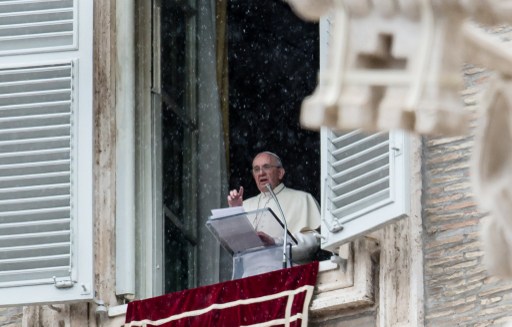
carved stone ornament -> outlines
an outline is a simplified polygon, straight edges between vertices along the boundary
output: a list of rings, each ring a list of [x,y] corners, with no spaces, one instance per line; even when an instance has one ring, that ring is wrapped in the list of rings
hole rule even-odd
[[[326,63],[320,72],[318,85],[313,94],[303,100],[301,111],[301,123],[305,128],[316,129],[325,126],[339,130],[361,129],[370,131],[400,128],[412,132],[425,135],[453,136],[467,132],[469,118],[463,107],[460,95],[462,88],[461,68],[465,61],[495,70],[495,77],[484,94],[480,107],[471,174],[477,200],[482,208],[490,212],[483,231],[487,265],[493,273],[512,278],[512,189],[512,72],[512,42],[484,31],[486,26],[512,22],[512,0],[287,0],[299,16],[308,20],[318,20],[326,14],[331,24]]]

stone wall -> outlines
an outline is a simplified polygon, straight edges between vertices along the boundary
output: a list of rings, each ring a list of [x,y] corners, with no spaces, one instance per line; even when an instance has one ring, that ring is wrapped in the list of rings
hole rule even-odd
[[[512,282],[502,281],[490,276],[482,263],[483,255],[479,233],[480,220],[486,216],[478,208],[474,199],[469,176],[474,135],[473,130],[468,136],[452,138],[440,138],[428,137],[424,138],[423,168],[423,182],[424,188],[423,205],[425,306],[425,326],[477,326],[481,327],[499,325],[512,320]],[[473,113],[476,121],[479,115],[477,108],[478,98],[491,73],[468,64],[463,70],[467,88],[462,93],[466,108]]]

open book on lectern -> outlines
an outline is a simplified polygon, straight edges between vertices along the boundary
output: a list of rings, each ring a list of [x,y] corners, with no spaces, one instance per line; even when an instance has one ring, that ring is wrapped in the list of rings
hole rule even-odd
[[[243,252],[251,249],[267,247],[258,234],[263,233],[271,237],[275,240],[276,245],[282,244],[284,236],[284,225],[281,221],[270,208],[265,208],[247,212],[241,207],[234,207],[212,210],[212,214],[208,219],[206,225],[210,231],[227,251],[231,254]],[[293,235],[288,231],[288,242],[295,246],[297,242]]]

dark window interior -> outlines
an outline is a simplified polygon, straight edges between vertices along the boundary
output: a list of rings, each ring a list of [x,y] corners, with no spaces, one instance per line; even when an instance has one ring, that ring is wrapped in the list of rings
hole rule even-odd
[[[320,148],[319,133],[302,129],[299,123],[300,108],[303,98],[313,92],[316,85],[319,62],[319,24],[307,23],[298,18],[284,1],[266,0],[251,1],[243,0],[230,0],[228,4],[229,121],[230,131],[230,188],[236,188],[243,184],[248,196],[256,195],[258,191],[252,179],[251,169],[252,159],[256,153],[267,150],[274,152],[280,156],[286,169],[285,184],[290,187],[308,191],[320,200]]]
[[[194,253],[196,244],[189,236],[196,227],[194,221],[191,217],[193,213],[189,194],[194,191],[193,171],[194,166],[191,162],[191,148],[193,148],[194,134],[196,130],[195,121],[190,107],[187,102],[188,82],[190,78],[187,74],[190,61],[196,58],[187,58],[187,50],[191,41],[188,37],[186,27],[195,14],[193,9],[181,2],[173,1],[162,1],[161,30],[161,79],[162,88],[161,92],[162,156],[162,196],[163,204],[168,210],[164,210],[165,215],[164,226],[165,280],[164,285],[165,293],[177,291],[190,287],[193,283],[191,267],[194,267]]]

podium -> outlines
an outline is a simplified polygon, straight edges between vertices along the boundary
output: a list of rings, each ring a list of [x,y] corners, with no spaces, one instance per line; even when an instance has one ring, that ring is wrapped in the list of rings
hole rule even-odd
[[[233,270],[232,279],[236,279],[255,275],[283,268],[283,256],[284,224],[275,214],[270,208],[266,208],[245,212],[242,207],[234,207],[214,210],[206,223],[207,227],[226,251],[232,255],[233,261]],[[292,234],[288,231],[287,238],[287,266],[291,268],[290,255],[290,249],[292,245],[297,245],[297,241]]]

